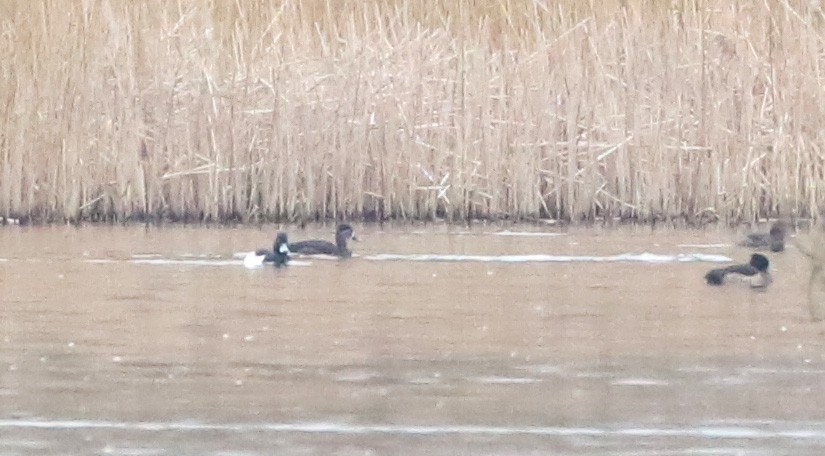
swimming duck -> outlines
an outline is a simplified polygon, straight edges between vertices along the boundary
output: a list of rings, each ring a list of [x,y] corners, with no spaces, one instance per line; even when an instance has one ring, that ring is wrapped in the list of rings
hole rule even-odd
[[[273,250],[263,249],[259,249],[246,255],[244,259],[244,265],[248,267],[258,266],[264,263],[273,263],[276,267],[280,267],[286,265],[289,259],[289,251],[287,234],[283,232],[278,232],[273,245]]]
[[[767,257],[761,254],[753,254],[748,264],[742,264],[729,266],[724,268],[712,269],[704,276],[708,285],[721,285],[724,281],[725,276],[729,274],[739,274],[745,277],[752,288],[766,288],[772,281],[771,275],[768,271],[769,261]]]
[[[768,233],[752,233],[747,235],[747,237],[738,245],[755,248],[767,247],[773,252],[780,252],[784,250],[785,237],[787,233],[788,228],[786,223],[782,221],[778,221],[773,224]]]
[[[347,224],[340,224],[337,228],[335,237],[336,243],[334,244],[330,242],[322,240],[311,240],[301,241],[289,244],[289,252],[298,253],[305,255],[314,255],[319,254],[332,255],[344,258],[350,257],[353,253],[347,248],[347,243],[350,239],[358,241],[351,226]]]

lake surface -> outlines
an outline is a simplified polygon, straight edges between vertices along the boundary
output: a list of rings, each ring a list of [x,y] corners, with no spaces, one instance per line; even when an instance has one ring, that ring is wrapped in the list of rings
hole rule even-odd
[[[345,260],[298,258],[288,268],[245,268],[240,253],[271,245],[277,228],[133,227],[0,227],[0,455],[222,455],[309,454],[338,455],[651,455],[703,455],[824,454],[825,436],[825,325],[810,322],[806,300],[808,261],[792,247],[771,257],[775,283],[764,293],[736,284],[708,288],[701,277],[711,267],[747,260],[751,251],[734,246],[735,233],[724,231],[652,231],[648,228],[604,230],[521,227],[448,228],[441,226],[385,227],[355,226],[361,242],[351,244],[358,257]],[[332,236],[332,226],[302,230],[287,226],[291,240]]]

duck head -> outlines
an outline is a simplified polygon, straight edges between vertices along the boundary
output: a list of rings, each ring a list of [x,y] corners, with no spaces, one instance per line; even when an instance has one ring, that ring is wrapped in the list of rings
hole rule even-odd
[[[749,264],[758,271],[762,272],[766,272],[769,266],[769,261],[767,257],[761,254],[752,254]]]
[[[336,235],[336,242],[340,245],[342,240],[346,244],[346,241],[351,240],[357,241],[358,240],[354,233],[353,229],[350,225],[346,224],[341,224],[337,226]]]
[[[289,258],[288,238],[286,232],[278,232],[275,239],[273,247],[273,252],[275,257],[275,261],[276,266],[281,266],[286,264]]]

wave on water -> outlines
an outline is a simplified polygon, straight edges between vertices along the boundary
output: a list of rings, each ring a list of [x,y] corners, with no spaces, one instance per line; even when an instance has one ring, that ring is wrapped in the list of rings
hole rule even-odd
[[[524,255],[456,255],[428,254],[380,254],[363,256],[365,260],[380,261],[414,261],[437,262],[502,262],[509,263],[552,262],[564,263],[577,262],[639,262],[651,264],[697,262],[724,263],[734,261],[727,256],[701,253],[657,254],[646,253],[628,253],[610,256],[574,255],[546,255],[542,254]]]
[[[681,248],[698,248],[705,249],[726,248],[734,246],[728,243],[717,243],[715,244],[678,244],[677,246]]]
[[[243,261],[233,260],[221,260],[183,259],[161,258],[132,258],[128,262],[138,264],[161,265],[183,265],[206,266],[239,266],[243,265]]]
[[[459,231],[437,232],[422,230],[408,231],[404,234],[411,235],[423,235],[427,236],[438,235],[461,236],[499,236],[522,237],[555,237],[568,235],[567,233],[553,232],[525,231],[513,231],[507,230],[491,232],[493,231]]]
[[[195,432],[266,432],[353,435],[387,434],[394,435],[499,435],[529,435],[541,437],[577,436],[590,437],[635,438],[645,437],[668,438],[735,439],[763,440],[777,439],[825,441],[825,432],[819,423],[797,422],[770,422],[763,425],[739,423],[710,424],[702,422],[687,426],[683,424],[672,426],[663,425],[650,427],[641,425],[601,426],[578,427],[574,426],[533,426],[453,425],[356,424],[329,422],[210,423],[190,422],[139,422],[72,420],[2,419],[0,423],[0,429],[47,429],[52,430],[103,429],[127,431],[158,432],[182,431]]]
[[[562,236],[567,233],[545,232],[515,232],[506,230],[504,231],[491,233],[496,236],[512,236],[516,237],[520,236],[529,237],[551,237]]]
[[[167,266],[171,265],[178,266],[212,266],[210,267],[242,266],[252,269],[270,266],[269,264],[252,264],[243,260],[248,254],[253,252],[240,252],[232,255],[232,259],[226,259],[214,254],[183,254],[177,257],[165,257],[159,254],[150,254],[134,255],[127,262],[137,264]],[[289,266],[308,266],[312,264],[310,261],[290,260]],[[86,260],[90,262],[107,262],[107,260]]]
[[[296,262],[295,258],[309,258],[323,260],[338,260],[339,257],[332,255],[325,255],[321,254],[311,255],[303,255],[299,253],[290,253],[290,259],[289,263],[290,265],[299,263],[302,265],[306,265],[311,263],[298,260]],[[232,258],[244,260],[252,253],[255,251],[243,251],[241,252],[236,252],[232,254]],[[361,256],[353,252],[352,258],[357,258]]]
[[[520,255],[468,255],[446,254],[382,254],[364,255],[359,257],[369,261],[453,262],[528,263],[619,262],[635,262],[655,264],[701,262],[714,263],[726,263],[734,261],[725,255],[698,253],[656,254],[646,253],[629,253],[605,256],[591,255],[552,255],[542,254]],[[244,266],[251,269],[267,265],[257,263],[253,264],[244,260],[250,252],[239,252],[233,254],[231,258],[223,258],[217,255],[206,255],[186,254],[172,257],[168,257],[158,254],[142,254],[134,255],[126,261],[134,264],[157,265],[180,265],[222,267],[227,266]],[[96,264],[116,263],[120,260],[104,259],[86,259],[85,262]],[[310,266],[314,262],[294,258],[288,264],[296,266]],[[338,259],[335,257],[321,257],[311,259]],[[8,260],[0,259],[2,263]],[[352,257],[358,258],[359,254]]]

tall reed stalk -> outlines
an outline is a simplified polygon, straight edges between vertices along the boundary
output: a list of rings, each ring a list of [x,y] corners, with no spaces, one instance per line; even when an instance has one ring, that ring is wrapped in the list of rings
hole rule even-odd
[[[304,220],[318,218],[552,218],[578,220],[602,217],[736,221],[771,216],[815,216],[825,197],[823,55],[825,31],[820,3],[806,0],[727,1],[723,0],[610,0],[600,1],[482,0],[470,3],[450,0],[230,1],[117,1],[0,0],[0,216],[48,220],[159,218],[198,220]]]

